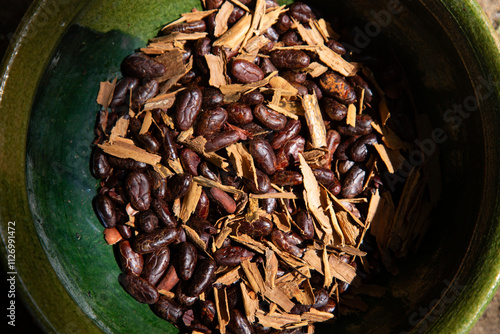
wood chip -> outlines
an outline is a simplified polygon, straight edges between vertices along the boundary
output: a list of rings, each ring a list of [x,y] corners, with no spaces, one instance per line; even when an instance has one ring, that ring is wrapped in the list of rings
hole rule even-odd
[[[237,236],[231,235],[230,238],[237,242],[242,244],[247,247],[259,253],[264,254],[266,250],[266,247],[260,242],[255,240],[249,236],[245,234],[241,234],[243,235]]]
[[[252,16],[252,20],[242,43],[242,47],[245,47],[248,41],[253,35],[255,33],[259,34],[258,33],[260,29],[260,24],[262,19],[265,14],[266,6],[266,1],[264,0],[256,0],[256,2]]]
[[[229,81],[226,72],[226,64],[223,57],[222,52],[218,55],[214,55],[210,54],[204,55],[210,72],[210,76],[209,83],[211,86],[218,87],[225,85],[227,85]]]
[[[176,93],[180,91],[158,95],[157,96],[146,101],[146,105],[145,103],[144,108],[145,111],[149,111],[155,109],[161,109],[166,110],[170,109],[173,105],[175,101],[176,97]]]
[[[306,121],[308,126],[312,144],[313,148],[321,148],[327,146],[326,135],[326,130],[321,112],[315,92],[313,95],[308,94],[302,97],[302,105],[304,109]]]
[[[285,5],[283,5],[272,10],[265,14],[260,23],[260,25],[257,32],[255,33],[258,35],[262,34],[269,28],[276,23],[278,19],[281,14],[287,11],[287,9],[285,9]]]
[[[269,44],[270,40],[265,36],[263,35],[259,35],[261,36],[255,36],[250,39],[244,47],[243,49],[250,54],[257,54],[260,49],[268,44]]]
[[[320,189],[317,181],[311,169],[302,155],[299,152],[300,168],[303,176],[304,194],[304,199],[309,210],[313,215],[316,219],[324,233],[331,237],[332,237],[332,226],[329,219],[325,214],[321,205],[320,196]]]
[[[190,227],[182,223],[182,227],[185,231],[186,235],[188,238],[190,240],[201,250],[205,252],[206,250],[206,245],[205,243],[200,237],[196,231]]]
[[[199,201],[202,191],[202,187],[196,183],[192,183],[192,184],[187,194],[184,196],[179,217],[184,223],[188,221],[191,215],[195,210]]]
[[[254,194],[253,193],[249,194],[249,198],[260,199],[276,198],[289,199],[300,199],[301,197],[294,193],[288,192],[278,192],[276,193]]]
[[[296,19],[292,18],[293,26],[295,26],[297,30],[303,41],[305,41],[308,45],[313,46],[319,46],[324,44],[324,41],[322,36],[317,30],[315,26],[310,24],[310,29],[306,28],[299,22]]]
[[[351,222],[351,218],[349,214],[345,211],[336,212],[336,216],[343,233],[345,240],[346,244],[356,246],[358,238],[360,235],[360,230]]]
[[[381,121],[383,126],[386,126],[386,124],[391,115],[391,114],[388,108],[386,99],[383,95],[379,104],[379,112]]]
[[[313,62],[309,64],[309,66],[304,70],[308,73],[314,78],[321,76],[323,74],[328,71],[328,67],[324,66],[317,62]]]
[[[331,273],[334,277],[350,284],[351,284],[356,276],[356,272],[354,268],[348,264],[340,260],[340,259],[333,254],[329,256],[329,261]]]
[[[220,284],[227,286],[229,286],[241,279],[241,277],[243,273],[243,271],[240,266],[237,266],[217,279],[215,283]]]
[[[245,314],[248,320],[251,324],[255,322],[255,315],[257,311],[259,308],[259,302],[258,298],[256,298],[255,294],[251,293],[253,291],[248,291],[248,290],[245,283],[240,281],[240,285],[245,313]]]
[[[276,286],[274,289],[268,289],[264,292],[264,296],[270,301],[274,302],[286,312],[290,312],[291,310],[295,305],[289,298],[285,292]]]
[[[115,141],[117,137],[122,137],[122,138],[126,137],[128,131],[129,123],[130,121],[128,117],[122,116],[117,121],[114,127],[112,128],[109,140],[110,145],[111,144]]]
[[[251,262],[247,259],[240,264],[250,285],[255,293],[263,294],[266,289],[264,283],[264,281],[261,275],[256,263]]]
[[[277,276],[278,268],[278,260],[275,254],[272,250],[266,248],[265,255],[266,260],[265,265],[265,282],[268,287],[272,289],[275,287],[275,281]]]
[[[296,120],[298,119],[298,115],[294,114],[295,113],[290,112],[284,108],[281,107],[281,106],[271,103],[270,103],[266,106],[273,110],[285,116]],[[280,91],[281,93],[281,88],[278,88]]]
[[[216,304],[217,317],[219,325],[219,330],[221,334],[226,334],[226,326],[230,320],[230,313],[228,304],[227,299],[227,293],[226,289],[222,289],[221,291],[214,287],[213,294],[214,292],[215,306]]]
[[[326,247],[326,245],[325,244],[322,254],[323,252],[322,257],[324,272],[324,286],[325,288],[329,288],[331,285],[333,281],[332,276],[330,270],[330,266],[328,260],[328,255]]]
[[[226,148],[227,152],[237,176],[245,178],[251,180],[253,180],[255,184],[258,184],[255,164],[252,156],[244,146],[241,142],[232,145]]]
[[[161,156],[147,152],[147,151],[136,146],[132,140],[124,138],[117,137],[113,143],[106,143],[98,145],[104,152],[111,155],[116,157],[125,159],[130,158],[140,162],[146,163],[155,166],[161,161]]]
[[[360,65],[350,63],[345,60],[339,55],[329,48],[325,46],[321,46],[318,50],[318,54],[322,62],[333,70],[347,77],[354,76],[360,70]]]
[[[269,314],[266,315],[263,311],[259,309],[256,313],[256,317],[258,318],[258,323],[265,327],[271,327],[275,329],[280,330],[287,325],[296,323],[301,321],[301,316],[292,314],[283,314],[279,313]]]
[[[184,54],[178,49],[174,49],[174,50],[166,52],[160,56],[154,58],[155,61],[165,66],[166,71],[164,75],[155,79],[160,83],[165,81],[171,78],[176,76],[183,75],[185,71],[185,66],[182,60]]]
[[[205,157],[207,160],[223,170],[228,171],[229,164],[226,159],[222,157],[214,152],[207,153],[205,150],[206,139],[202,136],[197,137],[193,139],[184,139],[179,136],[177,139],[178,141],[194,151],[199,154]]]
[[[203,19],[207,17],[213,13],[217,11],[217,9],[213,9],[211,10],[201,11],[197,11],[185,13],[181,14],[182,16],[185,20],[185,22],[189,22],[187,23],[198,21]]]
[[[356,116],[357,112],[356,111],[356,107],[354,104],[350,104],[348,107],[348,111],[346,119],[346,124],[354,128],[356,125]]]
[[[148,132],[153,120],[152,118],[152,114],[150,111],[146,111],[145,114],[139,134],[142,135]]]
[[[116,78],[111,82],[106,81],[100,83],[100,88],[98,94],[97,100],[96,100],[98,104],[102,106],[104,110],[107,110],[112,100],[114,91],[116,84],[117,80]]]
[[[194,178],[193,176],[193,181],[197,182],[200,185],[206,187],[213,187],[218,188],[226,192],[232,193],[235,194],[243,195],[246,193],[245,192],[234,187],[221,184],[221,183],[211,180],[202,176],[195,176]]]
[[[153,43],[171,43],[177,41],[182,41],[197,40],[205,37],[209,34],[206,32],[184,33],[174,32],[174,33],[164,36],[154,38],[150,40]]]
[[[106,241],[109,245],[113,245],[117,243],[123,239],[121,235],[118,230],[114,227],[110,228],[105,228],[103,232],[104,233],[104,237]]]
[[[228,0],[230,1],[239,7],[243,9],[247,12],[249,13],[251,11],[246,5],[242,3],[238,0]]]
[[[219,37],[225,33],[228,29],[228,20],[230,16],[233,11],[234,7],[232,3],[228,1],[226,1],[221,7],[218,12],[215,18],[215,24],[214,35],[215,37]]]
[[[398,153],[400,152],[389,150],[391,149],[386,148],[386,146],[382,144],[376,144],[372,145],[374,146],[378,153],[380,157],[386,166],[389,172],[389,173],[393,174],[397,170],[404,160],[404,158]]]
[[[213,46],[219,46],[228,48],[234,50],[240,46],[244,40],[246,35],[249,30],[252,19],[252,15],[245,14],[242,18],[221,36],[215,41],[214,40]]]
[[[278,76],[274,76],[269,82],[270,86],[273,88],[281,88],[281,95],[297,96],[299,91],[286,80],[283,78]]]
[[[320,311],[313,308],[311,308],[310,311],[302,313],[301,316],[301,320],[312,322],[323,322],[331,319],[335,316],[332,313]]]

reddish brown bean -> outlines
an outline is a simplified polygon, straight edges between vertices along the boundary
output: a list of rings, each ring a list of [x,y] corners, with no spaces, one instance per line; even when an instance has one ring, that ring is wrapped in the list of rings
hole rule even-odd
[[[377,139],[376,134],[372,133],[365,136],[360,137],[348,150],[348,155],[352,161],[357,162],[362,162],[366,160],[368,153],[368,147],[377,143]]]
[[[272,242],[280,249],[293,255],[297,257],[301,257],[303,252],[303,250],[299,248],[294,240],[291,235],[285,233],[277,229],[276,229],[271,233]]]
[[[201,308],[200,316],[201,314],[201,319],[205,324],[209,326],[214,323],[214,321],[217,315],[216,307],[214,303],[210,300],[206,300],[201,302],[200,310]]]
[[[216,262],[211,259],[205,259],[200,261],[194,274],[189,287],[187,294],[191,296],[197,296],[206,290],[212,282],[215,275],[215,271],[217,267]]]
[[[130,158],[125,159],[119,158],[112,156],[107,156],[107,159],[109,163],[113,168],[132,171],[139,171],[146,170],[148,166],[146,163],[140,162]]]
[[[177,271],[174,265],[170,264],[164,276],[161,280],[159,284],[157,285],[157,289],[160,290],[170,291],[173,287],[175,287],[180,280],[180,279],[177,274]]]
[[[355,162],[353,161],[347,160],[343,160],[338,162],[338,169],[339,173],[344,174],[348,172],[355,164]]]
[[[347,51],[343,45],[339,42],[334,40],[329,40],[326,45],[329,48],[335,52],[340,55],[344,55],[348,52]]]
[[[155,171],[149,169],[148,174],[150,179],[151,185],[152,196],[158,199],[162,199],[165,197],[167,188],[167,182],[166,178],[163,178],[160,174]]]
[[[254,334],[254,331],[247,318],[237,309],[232,309],[230,312],[230,318],[229,327],[232,331],[233,333],[238,334]]]
[[[184,148],[180,153],[180,160],[183,167],[186,172],[194,176],[198,176],[198,165],[200,164],[201,160],[201,159],[195,152],[188,148]]]
[[[273,223],[268,219],[264,217],[261,217],[251,223],[245,220],[240,223],[239,232],[247,234],[254,238],[259,238],[264,237],[268,235],[272,232],[273,227]]]
[[[307,75],[306,77],[306,73],[302,72],[289,71],[285,71],[281,73],[280,72],[280,76],[289,82],[293,84],[302,84],[306,81]]]
[[[155,304],[159,298],[159,294],[156,288],[150,284],[143,278],[139,276],[132,274],[125,274],[123,273],[119,275],[119,280],[122,285],[127,292],[135,299],[140,303],[149,304]]]
[[[345,105],[338,102],[335,99],[327,97],[324,97],[322,101],[323,108],[325,112],[332,121],[342,121],[346,117],[348,109]]]
[[[317,84],[313,81],[307,80],[303,83],[303,86],[307,88],[309,94],[311,95],[316,94],[318,100],[322,100],[323,98],[323,94],[321,90]]]
[[[298,50],[293,50],[287,49],[289,50],[275,50],[270,53],[272,63],[278,68],[283,69],[300,69],[304,68],[308,66],[310,62],[310,58],[304,51]]]
[[[134,90],[132,94],[132,106],[136,108],[140,108],[145,104],[147,100],[155,96],[159,93],[159,82],[154,79],[148,79],[145,83]]]
[[[237,103],[230,103],[227,107],[228,117],[228,121],[233,124],[243,125],[252,122],[253,118],[252,109],[248,105],[236,102]]]
[[[228,24],[231,25],[235,24],[245,13],[245,11],[241,8],[238,6],[234,6],[233,10],[230,15],[228,20]]]
[[[205,219],[207,219],[209,214],[210,202],[208,197],[205,191],[203,189],[194,214],[199,217]]]
[[[369,134],[374,130],[371,124],[373,120],[370,115],[364,114],[358,115],[356,117],[356,124],[354,128],[348,125],[338,125],[337,130],[342,136],[360,136]]]
[[[349,158],[347,155],[347,150],[350,145],[356,141],[357,137],[350,137],[340,143],[337,148],[336,152],[336,156],[338,160],[348,160]]]
[[[138,219],[138,225],[141,230],[147,233],[151,232],[158,227],[158,218],[151,210],[147,210],[139,213],[137,217]]]
[[[180,305],[184,307],[191,307],[198,300],[198,296],[190,296],[186,293],[188,288],[186,282],[182,281],[177,284],[175,296]]]
[[[291,28],[292,22],[290,18],[291,17],[284,13],[282,13],[279,17],[277,21],[274,25],[274,27],[279,34],[281,35],[285,33]]]
[[[364,90],[364,102],[369,104],[372,100],[374,95],[373,92],[370,87],[362,77],[358,75],[349,78],[350,84],[354,87],[358,87]]]
[[[153,199],[152,206],[153,210],[156,214],[159,220],[165,227],[169,228],[173,228],[177,226],[177,222],[176,220],[172,215],[168,206],[168,204],[164,201],[159,199],[155,199],[154,201]]]
[[[285,45],[286,46],[294,46],[301,45],[304,43],[303,42],[299,34],[294,31],[287,31],[282,37],[282,41]]]
[[[258,104],[260,105],[255,106],[253,110],[253,115],[258,119],[260,123],[269,128],[276,131],[282,130],[285,126],[287,122],[287,117],[267,107],[262,104]]]
[[[287,170],[280,170],[282,171],[278,171],[271,176],[271,182],[279,186],[293,186],[297,185],[302,184],[303,180],[303,177],[301,173],[293,171]]]
[[[129,239],[132,237],[133,233],[133,231],[131,227],[127,225],[126,225],[118,224],[120,225],[116,225],[116,228],[124,240],[125,239]]]
[[[166,71],[165,66],[155,61],[149,57],[145,55],[141,54],[132,54],[124,59],[121,65],[121,70],[125,77],[130,77],[142,79],[143,78],[150,78],[159,77],[165,74]]]
[[[176,160],[178,157],[177,149],[175,141],[173,132],[168,126],[161,124],[159,127],[163,139],[164,151],[164,159],[171,160]]]
[[[211,196],[213,201],[220,207],[224,209],[227,213],[231,214],[235,212],[237,207],[236,203],[233,198],[226,193],[220,189],[213,187],[215,188],[211,188],[209,192]]]
[[[188,130],[193,124],[201,108],[202,97],[202,93],[199,87],[192,87],[185,90],[178,94],[177,98],[176,117],[176,124],[177,128],[183,131]]]
[[[314,222],[312,217],[307,210],[301,210],[297,213],[296,220],[297,226],[299,227],[300,231],[300,235],[306,240],[312,240],[314,237],[315,232],[314,229]]]
[[[240,135],[238,131],[234,130],[229,130],[219,134],[214,137],[210,138],[210,140],[206,142],[205,147],[206,152],[214,152],[229,146],[235,143],[240,139]]]
[[[154,252],[148,256],[146,260],[144,265],[144,269],[142,273],[142,277],[152,285],[156,285],[159,281],[165,272],[169,264],[170,260],[170,249],[166,247]]]
[[[143,256],[133,251],[129,241],[125,240],[119,243],[119,254],[120,254],[119,258],[121,266],[123,272],[133,274],[138,276],[142,274],[144,262]]]
[[[264,79],[264,74],[262,70],[255,64],[243,59],[235,59],[232,63],[231,68],[231,72],[234,77],[241,83],[250,83],[258,81]]]
[[[221,6],[224,2],[224,0],[207,0],[205,1],[206,5],[206,8],[207,10],[216,9],[220,8]]]
[[[181,174],[176,174],[169,179],[168,180],[168,184],[167,193],[165,199],[168,202],[172,201],[178,198],[180,198],[186,195],[192,185],[193,179],[192,175],[187,173]]]
[[[173,323],[177,323],[181,317],[184,311],[178,304],[164,296],[161,294],[157,303],[153,305],[152,309],[155,314],[159,317],[165,320],[169,321]]]
[[[317,310],[324,312],[333,313],[336,311],[336,302],[334,299],[330,298],[329,298],[325,306],[324,306]]]
[[[331,163],[334,155],[341,141],[341,137],[339,133],[337,131],[333,130],[328,130],[327,135],[327,145],[326,147],[328,151],[325,155],[322,161],[321,165],[326,168],[331,169],[332,169]]]
[[[264,98],[263,94],[256,90],[249,93],[242,95],[239,101],[239,103],[245,104],[251,106],[257,105],[262,103],[264,102]]]
[[[346,198],[353,198],[360,194],[363,190],[364,181],[366,173],[360,166],[356,165],[352,167],[346,175],[344,180],[342,184],[342,196]]]
[[[142,211],[149,209],[152,200],[151,193],[151,186],[148,175],[143,172],[132,172],[127,176],[126,183],[126,187],[128,195],[129,196],[131,205],[137,210]]]
[[[320,167],[311,167],[312,171],[317,181],[323,185],[328,188],[334,181],[335,179],[335,175],[333,171],[329,169]]]
[[[223,266],[235,266],[248,259],[250,259],[256,254],[246,249],[238,246],[231,246],[220,249],[214,253],[214,258],[218,265]]]
[[[187,242],[180,245],[178,256],[178,266],[179,270],[178,273],[180,278],[184,280],[189,280],[193,274],[195,269],[198,258],[198,253],[196,247],[192,244]]]
[[[277,69],[271,61],[270,59],[266,58],[262,58],[261,60],[260,67],[265,75],[267,75],[273,72],[277,71]]]
[[[202,108],[207,109],[214,109],[220,106],[224,103],[224,96],[219,89],[210,86],[204,88],[202,93],[203,95],[202,104]]]
[[[342,187],[340,181],[336,178],[335,178],[333,183],[330,186],[328,190],[335,196],[336,196],[341,193]]]
[[[211,46],[212,42],[209,38],[205,37],[206,38],[202,38],[198,39],[195,43],[194,50],[195,61],[198,68],[203,74],[208,74],[209,69],[205,58],[205,55],[209,54],[211,50]]]
[[[332,71],[329,71],[320,76],[319,81],[321,88],[325,94],[335,99],[344,104],[351,104],[355,103],[357,98],[355,90],[352,88],[342,76]]]
[[[166,28],[166,29],[162,30],[162,35],[167,35],[176,32],[190,34],[197,32],[204,32],[206,29],[206,25],[204,21],[202,20],[197,20],[199,21],[187,22],[179,23]]]
[[[214,165],[210,165],[206,162],[202,162],[199,166],[199,171],[202,176],[216,182],[221,182],[221,180],[219,176],[215,167],[211,167]]]
[[[167,246],[177,240],[179,233],[179,229],[173,228],[164,228],[162,229],[157,229],[150,233],[140,234],[136,237],[133,248],[137,253],[142,254],[151,253],[161,249]]]
[[[102,194],[95,197],[94,204],[95,211],[100,221],[105,228],[115,227],[117,221],[117,217],[116,213],[115,206],[111,200],[107,195]]]
[[[312,306],[313,308],[318,309],[319,309],[327,305],[329,299],[329,295],[327,291],[324,289],[316,289],[315,293],[314,291],[315,300],[314,304]]]
[[[139,78],[125,77],[118,81],[114,90],[112,100],[110,104],[110,108],[116,108],[129,103],[129,99],[127,97],[129,96],[130,92],[135,90],[139,86],[140,82]]]
[[[286,124],[284,128],[278,132],[274,134],[271,144],[272,148],[276,150],[282,147],[293,138],[298,135],[301,129],[301,124],[300,120],[289,119]]]
[[[261,208],[268,213],[271,214],[275,211],[277,204],[277,199],[275,198],[267,198],[259,201],[261,204]],[[271,189],[267,192],[270,193],[277,193],[277,191],[273,188],[269,188]]]
[[[204,136],[209,136],[220,130],[225,123],[228,117],[228,114],[225,109],[220,107],[216,107],[218,108],[203,111],[198,118],[197,123],[195,129],[197,134]]]
[[[270,144],[266,141],[262,139],[255,139],[249,142],[249,151],[252,156],[257,164],[263,171],[269,175],[275,174],[276,168],[276,157],[274,152]]]
[[[305,139],[300,136],[296,136],[290,140],[281,148],[276,151],[276,156],[277,162],[276,166],[277,170],[283,170],[287,167],[292,163],[297,162],[299,158],[298,154],[304,152],[305,144]],[[291,161],[289,160],[294,159]]]
[[[291,5],[288,12],[290,16],[294,18],[300,22],[304,24],[307,24],[311,19],[315,19],[315,16],[309,6],[301,2],[295,2],[295,3]]]

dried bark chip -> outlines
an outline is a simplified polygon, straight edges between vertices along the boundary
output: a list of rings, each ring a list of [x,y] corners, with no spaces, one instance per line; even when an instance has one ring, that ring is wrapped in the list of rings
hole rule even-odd
[[[213,291],[214,296],[217,313],[217,316],[219,325],[219,329],[221,334],[226,334],[226,327],[230,320],[230,313],[228,304],[227,299],[227,293],[226,289],[222,289],[220,292],[216,287]]]
[[[255,240],[249,236],[245,234],[241,234],[240,236],[230,235],[230,238],[235,241],[259,253],[264,254],[266,250],[266,246],[260,242]]]
[[[348,107],[348,112],[346,118],[346,124],[354,128],[356,125],[356,107],[354,104],[350,104]]]
[[[184,89],[182,89],[176,90],[178,91],[157,95],[157,96],[146,101],[146,103],[143,110],[146,111],[150,111],[154,109],[161,109],[165,110],[170,109],[173,105],[175,101],[176,97],[176,94],[182,90]]]
[[[320,64],[321,63],[315,62],[311,62],[308,66],[308,67],[304,69],[305,71],[311,75],[311,77],[315,78],[320,76],[323,74],[328,71],[328,67]]]
[[[237,48],[241,45],[244,40],[247,33],[250,28],[250,26],[252,19],[251,15],[246,14],[234,25],[228,30],[213,43],[213,46],[217,46],[226,47],[232,50]]]
[[[226,85],[229,83],[229,80],[226,73],[226,63],[223,57],[222,53],[218,55],[207,54],[205,57],[207,64],[209,68],[210,76],[209,83],[211,86],[218,87]]]
[[[292,314],[285,313],[285,314],[280,313],[268,314],[267,315],[261,310],[257,310],[256,315],[258,321],[262,326],[267,327],[271,327],[278,330],[282,330],[283,327],[287,325],[297,323],[301,321],[301,316]]]
[[[252,20],[250,25],[244,38],[242,43],[242,47],[245,47],[249,39],[252,37],[254,33],[259,32],[259,27],[262,19],[265,14],[266,6],[266,1],[264,0],[256,0],[254,11],[252,15]]]
[[[353,76],[359,71],[361,65],[357,64],[350,63],[345,60],[339,55],[329,48],[325,46],[321,46],[317,51],[320,58],[323,63],[324,63],[333,70],[343,75],[348,77]]]
[[[311,308],[311,310],[307,312],[302,313],[301,316],[301,320],[304,320],[310,322],[323,322],[331,319],[335,317],[332,313],[320,311],[313,308]]]
[[[356,272],[354,268],[348,264],[340,260],[340,259],[333,254],[329,256],[329,260],[330,268],[331,272],[334,277],[350,284],[351,284],[356,276]]]
[[[123,239],[121,235],[118,230],[114,227],[110,228],[105,228],[103,234],[104,232],[104,237],[106,241],[109,245],[113,245],[117,243]]]
[[[214,181],[213,181],[202,176],[195,176],[194,178],[193,176],[193,181],[197,182],[200,185],[206,187],[213,187],[218,188],[226,192],[243,195],[245,192],[234,187],[221,184],[221,183]]]
[[[271,103],[267,104],[267,107],[285,116],[296,120],[299,118],[298,115],[297,115],[278,105],[276,104]]]
[[[255,315],[257,311],[258,309],[259,311],[259,301],[256,297],[251,295],[247,288],[245,283],[244,282],[240,282],[240,287],[242,294],[243,303],[245,312],[245,314],[250,323],[254,323],[255,321]]]
[[[115,141],[117,137],[122,137],[122,138],[126,137],[130,121],[128,117],[122,116],[117,121],[114,127],[112,128],[111,133],[109,139],[109,143],[112,143],[111,144]]]
[[[117,78],[116,78],[111,82],[106,81],[100,83],[100,87],[97,99],[96,100],[98,104],[99,104],[106,110],[108,109],[113,97],[113,95],[117,80]]]
[[[176,76],[183,75],[185,71],[185,65],[182,60],[183,54],[179,49],[175,49],[167,52],[153,59],[155,61],[165,66],[166,71],[164,75],[156,79],[159,83],[163,82],[171,78]]]
[[[278,270],[278,260],[275,254],[272,250],[266,249],[265,254],[266,261],[265,264],[265,281],[266,285],[272,289],[274,288]]]
[[[136,146],[132,140],[124,138],[117,137],[113,143],[106,143],[98,145],[105,153],[112,155],[116,157],[125,159],[129,158],[155,166],[161,162],[161,156],[147,152],[147,151]]]
[[[270,86],[275,89],[280,88],[281,90],[281,94],[283,95],[296,96],[298,95],[298,90],[289,83],[288,81],[283,78],[278,76],[274,76],[269,82]]]
[[[195,230],[188,226],[183,224],[182,227],[185,231],[186,235],[193,243],[196,246],[201,250],[205,252],[207,247],[206,245]]]
[[[228,20],[234,8],[233,4],[230,3],[232,2],[226,1],[221,7],[218,11],[218,12],[215,18],[215,26],[214,35],[215,37],[219,37],[227,31],[228,27]]]
[[[327,146],[326,134],[326,130],[321,112],[316,95],[315,94],[311,95],[308,94],[302,97],[302,105],[304,109],[306,121],[308,126],[311,139],[312,146],[315,148],[322,148]]]
[[[218,278],[215,283],[221,284],[227,286],[229,286],[241,279],[241,278],[244,273],[241,267],[239,266],[238,266],[233,269]]]
[[[256,264],[257,263],[250,262],[250,260],[246,260],[241,263],[241,266],[249,283],[255,293],[262,294],[266,291],[264,281]]]
[[[256,169],[255,164],[253,158],[246,148],[244,147],[242,143],[236,143],[226,148],[227,152],[237,176],[246,178],[252,180],[257,184],[257,180]]]
[[[185,21],[189,23],[201,20],[207,17],[213,13],[217,11],[217,9],[211,9],[213,10],[199,11],[195,11],[181,14]],[[162,30],[165,29],[164,27]]]
[[[250,54],[255,54],[256,55],[261,48],[267,45],[270,41],[268,38],[263,35],[259,35],[261,36],[255,36],[251,38],[243,48],[244,50]]]
[[[192,214],[196,209],[198,202],[202,192],[202,187],[195,183],[193,183],[190,188],[187,194],[184,196],[179,217],[183,222],[187,222]]]

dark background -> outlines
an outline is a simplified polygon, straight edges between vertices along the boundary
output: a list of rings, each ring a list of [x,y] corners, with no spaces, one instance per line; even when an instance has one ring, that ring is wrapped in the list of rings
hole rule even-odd
[[[30,0],[0,0],[0,59],[2,59],[14,35],[15,30],[32,1]],[[23,305],[18,292],[16,298],[16,326],[12,327],[7,325],[8,320],[5,316],[8,305],[7,293],[9,289],[6,272],[1,268],[1,275],[2,280],[0,284],[1,287],[0,292],[3,300],[1,309],[3,313],[0,328],[5,328],[4,333],[26,333],[35,334],[42,333],[35,320],[33,320],[29,312]],[[471,333],[476,334],[498,333],[500,326],[500,292],[497,293],[492,302],[478,323],[474,328]],[[486,12],[500,36],[500,2],[497,0],[477,0]]]

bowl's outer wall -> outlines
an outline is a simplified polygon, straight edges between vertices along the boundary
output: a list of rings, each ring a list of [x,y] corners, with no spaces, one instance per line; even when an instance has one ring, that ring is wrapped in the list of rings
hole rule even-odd
[[[168,2],[161,10],[154,1],[137,1],[133,4],[123,1],[94,1],[84,7],[76,20],[81,25],[104,33],[115,28],[125,33],[100,34],[80,27],[66,28],[76,11],[83,3],[72,1],[46,2],[35,5],[32,9],[34,24],[26,26],[44,39],[20,39],[16,45],[20,49],[9,68],[17,74],[3,80],[6,94],[0,99],[1,149],[1,187],[10,191],[0,193],[0,212],[2,223],[2,240],[5,244],[7,220],[16,220],[16,244],[18,272],[32,308],[47,330],[53,332],[97,332],[101,329],[117,332],[134,332],[133,324],[146,319],[152,330],[169,326],[154,317],[146,306],[139,305],[123,292],[116,281],[118,270],[109,246],[105,245],[101,235],[102,228],[94,217],[90,204],[96,184],[88,173],[88,161],[93,115],[97,109],[94,103],[98,81],[111,78],[118,73],[119,60],[131,49],[155,34],[161,24],[175,17],[176,13],[188,10],[193,2],[183,2],[181,9]],[[420,328],[446,332],[465,332],[491,297],[498,273],[499,229],[495,216],[499,213],[492,200],[492,205],[482,208],[474,243],[468,253],[462,271],[468,277],[454,277],[460,257],[451,258],[449,267],[444,266],[440,273],[425,273],[418,278],[428,278],[431,287],[445,278],[450,280],[449,293],[458,294],[452,299],[431,290],[443,290],[443,286],[431,288],[425,294],[431,298],[422,306],[426,307],[433,298],[442,297],[454,311],[432,314],[421,322]],[[443,29],[459,52],[469,71],[470,81],[459,84],[460,93],[471,94],[479,85],[478,77],[487,78],[489,73],[499,78],[498,52],[479,15],[480,9],[474,4],[455,1],[439,2],[422,1],[436,17],[436,21],[443,21]],[[471,141],[486,147],[487,162],[477,176],[478,183],[472,190],[482,189],[482,181],[486,176],[489,181],[484,194],[475,196],[473,215],[480,211],[476,206],[482,198],[498,198],[498,178],[492,174],[500,156],[492,144],[498,135],[498,87],[492,97],[480,103],[487,125],[482,136]],[[25,79],[40,78],[47,67],[36,97],[29,137],[27,173],[31,208],[27,204],[26,183],[24,176],[24,149],[29,113],[38,81]],[[388,4],[384,1],[372,2],[369,7],[364,1],[351,1],[351,7],[382,9]],[[482,131],[477,125],[478,116],[474,114],[466,127]],[[83,62],[72,66],[66,61],[84,56]],[[475,217],[469,217],[469,224],[462,228],[471,233]],[[107,41],[116,43],[111,51],[102,49]],[[449,10],[460,26],[446,20]],[[425,8],[412,1],[405,1],[408,7]],[[464,252],[470,238],[466,236],[459,253]],[[409,301],[422,303],[423,298],[408,296]],[[456,64],[457,76],[462,77],[463,66]],[[151,10],[148,18],[135,19],[147,10]],[[35,228],[31,221],[31,209],[40,241],[35,236]],[[464,97],[450,96],[449,100],[462,101]],[[64,35],[64,46],[54,53]],[[369,18],[369,10],[357,11]],[[100,264],[86,267],[85,261]],[[429,326],[431,316],[439,318]],[[478,50],[474,45],[490,45]],[[478,161],[484,161],[482,154],[478,152]],[[48,263],[45,253],[50,257],[52,268]],[[455,270],[442,276],[448,268]],[[41,62],[48,66],[32,66]],[[457,292],[456,286],[467,288]],[[482,266],[496,269],[480,270]],[[93,53],[94,46],[102,51]],[[72,81],[86,77],[90,80]],[[66,114],[62,107],[72,110]],[[94,322],[87,320],[94,314]],[[471,65],[481,63],[483,68]],[[50,145],[52,139],[59,143]]]

